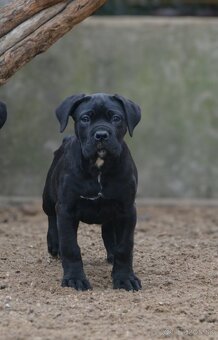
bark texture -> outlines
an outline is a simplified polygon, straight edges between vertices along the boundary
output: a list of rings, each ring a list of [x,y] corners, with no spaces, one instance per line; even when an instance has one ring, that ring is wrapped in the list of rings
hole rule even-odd
[[[3,7],[0,14],[0,85],[4,84],[14,73],[37,55],[45,51],[60,38],[69,31],[76,25],[96,11],[100,6],[104,4],[107,0],[75,0],[71,1],[49,0],[17,0],[7,6]]]

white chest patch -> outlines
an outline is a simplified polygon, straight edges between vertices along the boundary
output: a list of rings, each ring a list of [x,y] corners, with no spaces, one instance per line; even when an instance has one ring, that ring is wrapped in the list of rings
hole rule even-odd
[[[104,160],[99,157],[98,157],[95,164],[99,169],[104,163]]]

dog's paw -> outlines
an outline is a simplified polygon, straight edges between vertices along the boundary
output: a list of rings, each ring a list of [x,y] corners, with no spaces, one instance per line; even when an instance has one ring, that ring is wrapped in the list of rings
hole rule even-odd
[[[76,289],[78,291],[82,291],[91,290],[92,288],[89,282],[86,278],[77,278],[73,277],[75,278],[63,278],[61,286],[64,287],[70,287]]]
[[[113,280],[113,288],[116,289],[123,289],[129,291],[137,291],[141,289],[142,287],[141,282],[134,273],[132,273],[128,275],[119,274],[121,275],[116,275]]]

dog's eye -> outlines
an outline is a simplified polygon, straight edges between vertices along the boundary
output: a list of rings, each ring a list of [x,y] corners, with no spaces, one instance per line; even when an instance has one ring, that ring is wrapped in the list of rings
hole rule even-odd
[[[83,115],[80,119],[83,123],[87,123],[90,122],[90,117],[88,115]]]
[[[121,121],[121,117],[118,115],[114,115],[112,118],[112,122],[120,122]]]

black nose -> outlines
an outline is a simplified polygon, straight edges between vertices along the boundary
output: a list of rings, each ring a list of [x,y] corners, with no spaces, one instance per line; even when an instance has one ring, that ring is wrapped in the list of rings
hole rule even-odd
[[[96,141],[104,140],[108,140],[109,136],[109,133],[107,131],[103,130],[99,130],[95,132],[94,137]]]

